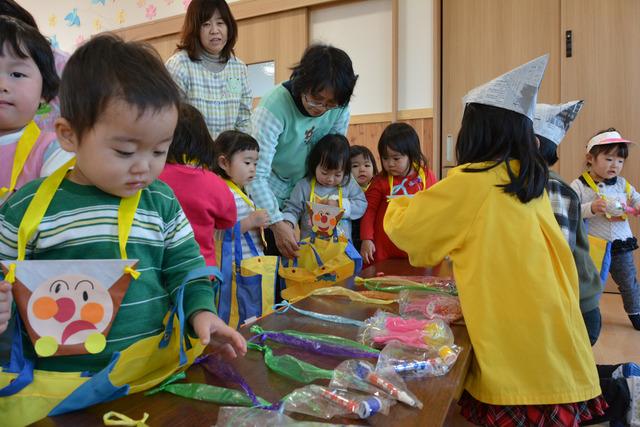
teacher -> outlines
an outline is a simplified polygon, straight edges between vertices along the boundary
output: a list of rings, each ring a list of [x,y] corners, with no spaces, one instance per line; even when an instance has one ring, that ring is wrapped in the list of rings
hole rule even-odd
[[[289,80],[282,83],[261,99],[252,116],[252,134],[259,144],[260,150],[255,177],[247,189],[257,208],[266,210],[271,221],[267,232],[267,254],[280,255],[290,258],[296,255],[299,249],[293,228],[284,221],[280,209],[297,182],[305,176],[307,156],[315,143],[325,135],[336,133],[346,135],[349,121],[349,103],[357,78],[353,70],[351,59],[343,50],[328,45],[317,44],[307,47],[300,61],[293,69]]]

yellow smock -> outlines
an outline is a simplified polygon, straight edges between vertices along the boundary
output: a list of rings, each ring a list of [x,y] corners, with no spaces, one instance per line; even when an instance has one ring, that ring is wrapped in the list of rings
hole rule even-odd
[[[515,196],[506,194],[498,185],[510,183],[505,163],[485,172],[463,172],[464,167],[485,168],[489,163],[460,165],[451,171],[447,178],[411,198],[398,198],[391,201],[384,219],[384,229],[395,244],[408,253],[411,264],[417,266],[433,266],[449,255],[452,261],[463,313],[475,355],[465,382],[466,390],[479,401],[496,405],[521,405],[556,404],[586,401],[601,394],[595,363],[579,305],[577,272],[571,252],[552,212],[547,194],[524,204]],[[519,162],[511,161],[512,168],[518,173]]]

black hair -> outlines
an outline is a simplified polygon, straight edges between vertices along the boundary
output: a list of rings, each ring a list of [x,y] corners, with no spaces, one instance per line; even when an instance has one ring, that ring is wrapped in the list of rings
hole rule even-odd
[[[514,194],[523,204],[542,195],[548,180],[548,169],[537,147],[531,119],[524,115],[498,107],[474,103],[466,105],[456,146],[457,159],[459,164],[484,162],[494,163],[487,167],[478,169],[469,167],[465,168],[464,172],[480,172],[489,170],[505,162],[510,184],[498,185],[503,188],[506,194]],[[519,160],[519,171],[518,175],[511,169],[510,160]]]
[[[540,143],[539,148],[540,153],[543,158],[548,166],[553,166],[559,159],[557,155],[557,150],[558,146],[553,142],[547,138],[540,135],[536,135]]]
[[[377,165],[376,160],[372,152],[366,146],[358,145],[351,145],[350,148],[350,160],[357,156],[362,155],[366,159],[370,161],[373,167],[373,176],[377,175],[379,171]]]
[[[619,142],[621,143],[603,144],[593,146],[589,152],[594,158],[603,153],[612,155],[620,157],[626,159],[629,154],[629,148],[627,143]],[[603,133],[610,132],[618,132],[615,128],[612,127],[605,130],[598,131],[594,136],[594,137]],[[587,166],[591,163],[587,161]]]
[[[237,24],[228,5],[225,0],[192,0],[187,9],[181,32],[180,41],[176,48],[185,50],[192,61],[198,61],[203,50],[200,40],[200,30],[202,25],[212,17],[217,9],[227,28],[227,41],[220,53],[220,59],[226,63],[230,58],[233,55],[238,33]]]
[[[24,59],[30,57],[37,66],[42,77],[42,91],[41,96],[48,102],[57,95],[60,82],[58,75],[55,68],[55,63],[50,43],[35,27],[31,26],[20,20],[7,16],[0,16],[0,57],[5,55],[5,46],[17,56]]]
[[[313,44],[306,49],[299,63],[292,68],[292,73],[290,77],[292,84],[292,90],[294,97],[298,99],[305,93],[309,93],[313,96],[318,94],[325,89],[333,90],[334,100],[341,107],[346,106],[350,101],[358,76],[354,74],[351,60],[344,50],[328,45],[320,44]]]
[[[92,38],[77,49],[70,57],[63,71],[60,93],[60,103],[61,117],[67,119],[79,140],[85,132],[93,127],[112,100],[121,100],[136,108],[140,116],[150,108],[155,112],[171,107],[178,109],[180,102],[180,95],[177,87],[164,65],[158,53],[148,44],[140,42],[126,42],[112,34],[102,34]]]
[[[413,127],[405,123],[397,122],[387,126],[381,135],[378,144],[378,151],[380,158],[387,157],[387,148],[408,156],[410,166],[409,170],[417,168],[416,173],[421,169],[426,169],[428,166],[427,160],[421,150],[419,137]],[[383,167],[383,173],[387,173]]]
[[[343,170],[343,179],[340,185],[345,185],[349,182],[351,169],[349,142],[345,136],[341,134],[327,134],[316,143],[311,150],[307,158],[307,178],[312,179],[315,175],[317,167],[320,166],[328,170],[335,170],[339,169]]]
[[[259,151],[259,144],[252,136],[243,132],[234,130],[228,130],[219,134],[214,143],[215,156],[216,160],[213,166],[213,171],[217,174],[225,179],[232,179],[219,165],[217,160],[219,156],[223,156],[230,162],[232,158],[236,153],[244,151]]]
[[[215,159],[214,142],[207,127],[204,117],[197,108],[185,102],[180,104],[177,126],[175,130],[172,142],[168,151],[167,159],[167,163],[178,164],[194,164],[198,167],[210,170],[212,170],[215,163]]]
[[[38,29],[37,23],[32,15],[25,9],[13,0],[0,0],[0,15],[4,15],[12,17],[17,19],[34,28]]]

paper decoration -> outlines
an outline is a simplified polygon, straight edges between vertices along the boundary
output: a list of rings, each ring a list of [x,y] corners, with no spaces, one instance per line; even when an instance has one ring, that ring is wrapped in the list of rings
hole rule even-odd
[[[77,8],[73,8],[71,12],[66,15],[64,19],[67,21],[67,26],[80,26],[80,19],[78,15],[77,14]]]
[[[548,139],[557,145],[562,141],[571,125],[577,116],[583,105],[583,100],[571,101],[564,104],[555,105],[543,104],[537,104],[533,124],[535,134]]]
[[[332,236],[338,224],[344,213],[344,210],[338,207],[325,204],[307,202],[307,206],[310,214],[312,229],[318,236]]]
[[[100,352],[105,348],[107,335],[129,285],[130,275],[124,272],[125,266],[135,267],[137,260],[30,260],[26,261],[0,261],[0,265],[6,274],[10,264],[16,264],[16,278],[12,291],[18,309],[37,354],[42,357]]]
[[[146,7],[145,16],[148,20],[152,20],[156,16],[157,12],[156,6],[152,4],[151,4]]]

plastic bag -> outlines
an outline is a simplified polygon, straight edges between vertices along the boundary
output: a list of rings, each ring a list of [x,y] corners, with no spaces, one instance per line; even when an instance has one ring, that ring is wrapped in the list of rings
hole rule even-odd
[[[399,312],[401,316],[412,316],[430,319],[441,319],[448,323],[458,320],[462,318],[462,313],[459,298],[455,296],[423,291],[400,291]]]
[[[427,348],[432,347],[439,348],[444,345],[451,346],[454,341],[453,333],[447,324],[442,319],[424,320],[412,318],[406,318],[383,311],[378,311],[374,316],[365,321],[365,327],[361,328],[359,332],[359,336],[362,343],[374,346],[382,346],[388,342],[395,340],[420,348]]]
[[[306,421],[297,421],[282,413],[275,411],[270,411],[257,408],[223,407],[219,409],[216,427],[274,427],[285,426],[308,427],[325,427],[334,426],[334,424],[329,424],[320,422]]]
[[[462,348],[455,345],[447,346],[443,346],[437,349],[420,349],[412,346],[408,346],[398,341],[392,341],[382,350],[376,366],[376,371],[382,375],[387,375],[393,372],[402,376],[410,379],[446,375],[455,363]]]
[[[401,377],[392,370],[388,370],[384,373],[379,373],[375,371],[375,367],[366,361],[352,359],[343,362],[334,369],[334,375],[330,384],[331,388],[356,390],[377,396],[387,398],[392,398],[413,407],[422,408],[423,404],[407,387]]]

